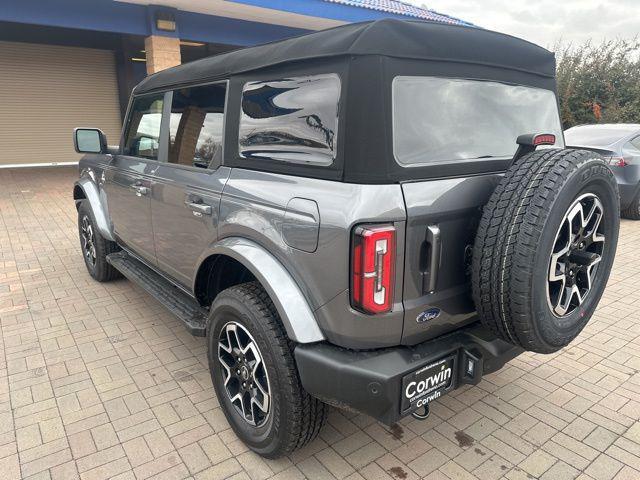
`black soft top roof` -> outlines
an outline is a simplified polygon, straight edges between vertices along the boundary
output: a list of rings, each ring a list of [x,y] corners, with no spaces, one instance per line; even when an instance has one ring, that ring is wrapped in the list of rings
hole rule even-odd
[[[135,88],[137,94],[182,84],[228,77],[237,74],[284,63],[342,56],[377,55],[418,60],[462,63],[489,66],[553,78],[555,74],[555,62],[553,53],[532,43],[507,35],[475,27],[411,20],[384,19],[371,22],[349,24],[284,40],[213,56],[165,70],[148,77]]]

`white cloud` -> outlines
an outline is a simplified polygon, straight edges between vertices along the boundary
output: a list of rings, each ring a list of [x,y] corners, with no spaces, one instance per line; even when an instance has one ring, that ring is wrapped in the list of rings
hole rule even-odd
[[[545,47],[551,47],[561,40],[567,43],[581,43],[590,39],[598,43],[606,39],[621,38],[630,39],[640,35],[640,0],[537,0],[533,2],[529,0],[404,0],[416,5],[423,6],[473,23],[479,26],[509,34],[531,41]]]

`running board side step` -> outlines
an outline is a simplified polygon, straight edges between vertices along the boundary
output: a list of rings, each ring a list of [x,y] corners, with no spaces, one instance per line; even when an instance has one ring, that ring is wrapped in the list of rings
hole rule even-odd
[[[184,323],[187,330],[194,336],[206,337],[206,324],[208,312],[197,303],[197,301],[140,261],[123,251],[110,254],[105,258],[108,262],[128,279],[141,287]]]

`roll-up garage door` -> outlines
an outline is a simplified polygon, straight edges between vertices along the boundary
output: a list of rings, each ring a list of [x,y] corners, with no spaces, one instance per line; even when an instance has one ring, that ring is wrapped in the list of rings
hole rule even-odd
[[[72,47],[11,42],[0,42],[0,166],[73,162],[79,159],[73,148],[72,133],[74,127],[83,126],[98,127],[104,131],[110,144],[118,144],[121,125],[114,55],[112,51]]]

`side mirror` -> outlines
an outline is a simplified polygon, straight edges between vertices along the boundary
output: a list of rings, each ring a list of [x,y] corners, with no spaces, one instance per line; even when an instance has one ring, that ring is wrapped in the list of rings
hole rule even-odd
[[[76,128],[73,135],[74,141],[74,146],[77,153],[90,153],[99,154],[107,152],[107,146],[106,137],[100,129],[94,128]]]

